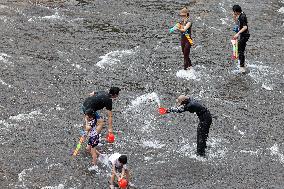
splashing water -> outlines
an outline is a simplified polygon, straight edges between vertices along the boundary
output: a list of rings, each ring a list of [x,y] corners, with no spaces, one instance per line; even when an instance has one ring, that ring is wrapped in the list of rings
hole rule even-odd
[[[120,58],[121,59],[124,56],[133,54],[135,52],[132,50],[124,50],[120,51],[114,51],[110,52],[103,56],[98,57],[102,59],[102,60],[98,61],[96,65],[101,68],[105,68],[106,65],[111,65],[116,64],[121,62]]]
[[[193,69],[192,68],[189,70],[179,70],[176,74],[177,77],[183,78],[189,80],[190,80],[190,79],[199,81],[200,79],[197,72]]]
[[[138,97],[134,100],[132,101],[130,106],[128,107],[131,109],[136,107],[143,103],[148,104],[146,103],[156,102],[159,108],[161,104],[160,101],[160,100],[158,96],[155,92],[152,93],[148,93]]]
[[[279,157],[279,161],[282,163],[284,163],[284,155],[279,152],[279,148],[277,144],[275,144],[270,148],[271,152],[271,155],[274,155]]]

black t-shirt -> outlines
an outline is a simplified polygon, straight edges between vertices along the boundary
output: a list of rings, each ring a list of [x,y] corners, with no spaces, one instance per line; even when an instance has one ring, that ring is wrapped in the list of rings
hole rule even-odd
[[[95,111],[101,110],[101,109],[105,108],[110,111],[112,110],[112,101],[111,97],[109,93],[102,91],[100,91],[95,93],[95,96],[93,96],[86,98],[83,104],[85,110],[90,109],[94,110]]]
[[[189,99],[187,104],[185,104],[184,109],[185,111],[189,111],[191,113],[196,113],[198,116],[207,111],[208,111],[206,107],[194,99],[192,98]]]
[[[249,32],[248,27],[247,23],[248,24],[247,18],[245,14],[245,13],[242,12],[239,16],[238,21],[238,26],[240,31],[244,26],[247,26],[247,30],[246,30],[242,33],[239,35],[248,34]]]

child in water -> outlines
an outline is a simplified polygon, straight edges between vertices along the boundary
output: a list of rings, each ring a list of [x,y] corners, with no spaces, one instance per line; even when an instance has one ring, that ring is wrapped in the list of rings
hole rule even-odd
[[[127,185],[132,185],[129,181],[130,177],[129,172],[129,170],[126,164],[127,164],[127,156],[125,155],[120,155],[119,157],[111,161],[112,167],[112,173],[110,181],[110,189],[114,189],[114,181],[116,176],[118,180],[118,181],[123,178],[124,178],[124,176],[129,184]]]
[[[98,118],[94,111],[90,109],[89,109],[85,111],[85,124],[86,136],[89,132],[89,137],[88,144],[86,150],[91,154],[92,158],[92,162],[93,166],[88,169],[90,171],[94,171],[98,172],[97,160],[99,156],[103,156],[99,158],[104,158],[104,156],[100,154],[96,148],[96,146],[99,144],[100,134],[101,131],[103,126],[99,124],[97,126],[97,120]]]

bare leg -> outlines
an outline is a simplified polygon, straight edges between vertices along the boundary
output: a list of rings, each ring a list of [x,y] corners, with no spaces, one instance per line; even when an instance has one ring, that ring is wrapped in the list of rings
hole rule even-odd
[[[97,165],[97,159],[100,154],[96,149],[97,148],[91,148],[92,162],[94,165]]]

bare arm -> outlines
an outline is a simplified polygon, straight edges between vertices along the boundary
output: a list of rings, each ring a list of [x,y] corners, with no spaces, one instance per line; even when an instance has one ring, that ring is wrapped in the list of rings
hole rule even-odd
[[[107,109],[108,113],[108,124],[109,124],[108,128],[108,132],[112,133],[113,131],[113,127],[112,122],[113,124],[112,119],[112,111],[108,110]]]
[[[89,96],[95,96],[95,91],[94,91],[90,93],[89,92]]]
[[[115,171],[115,166],[113,162],[112,164],[112,170],[113,174],[117,177],[118,180],[120,180],[119,174]]]
[[[178,28],[179,31],[184,32],[188,29],[190,28],[191,24],[191,22],[189,22],[185,25],[186,26],[182,28]]]
[[[238,33],[234,35],[233,39],[237,39],[241,33],[242,33],[247,30],[248,27],[247,26],[243,26],[243,27]]]
[[[124,177],[125,173],[125,168],[122,168],[122,171],[120,179],[122,179]]]

